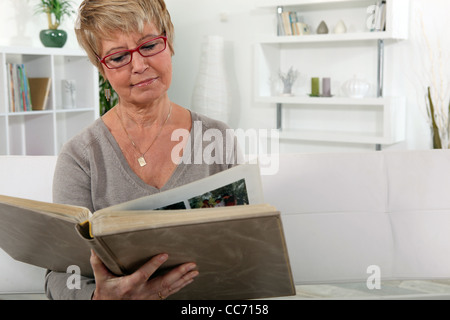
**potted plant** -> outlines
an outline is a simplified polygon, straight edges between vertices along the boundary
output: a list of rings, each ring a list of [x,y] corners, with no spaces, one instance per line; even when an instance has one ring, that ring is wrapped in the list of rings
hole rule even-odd
[[[279,72],[279,76],[280,78],[283,83],[283,95],[288,96],[292,96],[292,88],[299,75],[298,71],[293,69],[291,66],[287,73]]]
[[[111,109],[118,103],[118,96],[108,81],[99,73],[99,82],[100,112],[101,117]]]
[[[64,46],[67,40],[67,32],[58,28],[62,22],[64,17],[69,17],[75,12],[72,7],[72,2],[69,0],[40,0],[40,2],[37,6],[37,12],[46,14],[48,21],[48,29],[42,30],[40,33],[40,39],[44,46],[49,47],[58,47],[60,48]]]

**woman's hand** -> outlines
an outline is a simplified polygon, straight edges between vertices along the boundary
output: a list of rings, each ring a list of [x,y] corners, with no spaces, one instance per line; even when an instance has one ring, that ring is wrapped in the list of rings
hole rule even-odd
[[[112,274],[92,250],[90,260],[94,273],[96,284],[96,288],[92,300],[162,300],[175,293],[191,283],[195,277],[199,274],[198,271],[193,270],[197,266],[193,263],[184,264],[176,268],[161,276],[149,280],[150,276],[168,259],[168,254],[161,254],[154,257],[131,275],[119,277]]]

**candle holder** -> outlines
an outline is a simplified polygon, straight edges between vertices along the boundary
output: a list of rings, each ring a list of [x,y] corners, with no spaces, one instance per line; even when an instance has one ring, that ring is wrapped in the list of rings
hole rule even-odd
[[[320,91],[319,78],[312,78],[311,81],[311,92],[310,96],[313,97],[320,97]]]
[[[320,78],[314,77],[315,78],[311,78],[311,94],[308,95],[311,97],[334,97],[331,93],[331,79],[329,78],[323,78],[322,81],[322,95],[320,92]]]
[[[329,78],[323,78],[322,83],[322,97],[332,97],[331,90],[331,79]]]

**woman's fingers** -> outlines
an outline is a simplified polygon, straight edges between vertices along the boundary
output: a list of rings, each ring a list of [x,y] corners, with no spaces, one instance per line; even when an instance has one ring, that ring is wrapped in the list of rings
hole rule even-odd
[[[130,276],[130,278],[131,278],[137,282],[141,282],[146,281],[160,268],[162,264],[166,262],[168,258],[168,254],[161,254],[156,256],[151,259]]]
[[[185,287],[193,282],[195,277],[199,275],[199,271],[192,271],[171,285],[169,289],[167,291],[167,296],[169,296],[176,293]]]
[[[170,284],[167,289],[173,290],[178,287],[182,285],[186,282],[189,282],[199,274],[198,270],[193,270],[197,267],[195,263],[188,263],[183,265],[182,265],[172,270],[172,271],[165,275],[167,283],[171,283]]]
[[[117,277],[109,271],[94,251],[91,251],[91,263],[94,273],[96,281],[96,288],[93,298],[98,299],[164,299],[180,290],[192,282],[199,273],[196,269],[196,263],[187,263],[179,266],[171,270],[164,275],[152,278],[151,277],[168,259],[168,254],[161,254],[156,256],[151,259],[131,275],[121,277]]]
[[[177,292],[194,281],[194,278],[198,276],[199,272],[197,270],[193,270],[197,267],[195,263],[187,263],[175,268],[163,276],[160,280],[160,290],[158,293],[159,298],[166,298],[171,295]]]

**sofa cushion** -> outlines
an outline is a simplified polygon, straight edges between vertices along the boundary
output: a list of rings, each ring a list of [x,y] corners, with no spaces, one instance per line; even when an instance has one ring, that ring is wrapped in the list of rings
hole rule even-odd
[[[366,153],[362,154],[288,154],[280,156],[279,169],[276,175],[266,175],[262,177],[265,200],[279,209],[284,214],[301,213],[352,212],[358,211],[363,212],[385,212],[387,203],[387,177],[385,173],[384,160],[382,153]]]
[[[375,265],[380,268],[382,280],[401,279],[420,279],[450,278],[450,233],[448,229],[450,222],[450,150],[431,150],[427,151],[378,152],[358,154],[312,154],[284,155],[280,157],[279,173],[262,177],[266,200],[281,211],[295,281],[299,284],[344,281],[365,281],[369,278],[368,268]]]

